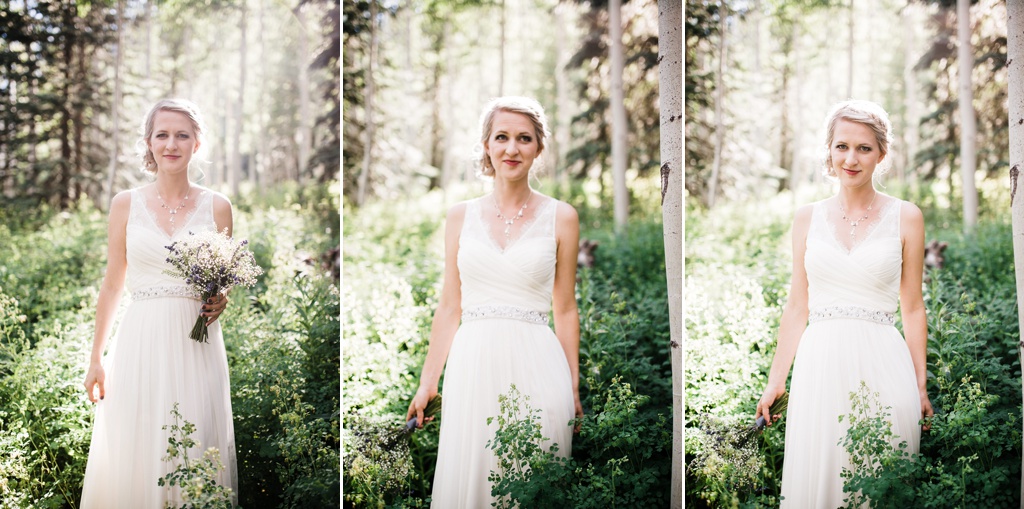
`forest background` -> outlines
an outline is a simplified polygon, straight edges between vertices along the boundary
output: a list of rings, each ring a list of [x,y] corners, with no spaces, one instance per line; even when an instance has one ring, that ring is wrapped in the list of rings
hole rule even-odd
[[[829,196],[835,189],[822,175],[825,115],[832,104],[850,97],[873,100],[888,110],[895,129],[892,172],[878,179],[879,190],[919,205],[925,214],[926,240],[948,242],[943,266],[928,269],[925,297],[928,314],[928,389],[937,418],[922,439],[920,456],[912,459],[888,442],[886,423],[865,410],[871,395],[855,395],[850,431],[842,444],[857,461],[843,478],[851,507],[857,506],[856,492],[869,497],[870,507],[1016,507],[1020,504],[1021,414],[1019,331],[1010,207],[1011,188],[1008,107],[1021,100],[1010,96],[1006,3],[992,0],[966,1],[825,0],[687,2],[686,39],[686,354],[686,507],[778,507],[785,421],[760,435],[751,431],[755,404],[764,389],[791,269],[790,226],[796,206]]]
[[[78,507],[94,412],[82,389],[92,337],[95,303],[106,260],[106,210],[112,194],[152,181],[140,168],[136,146],[142,119],[151,104],[164,97],[186,97],[199,105],[210,131],[194,181],[228,195],[235,207],[235,236],[246,238],[265,272],[254,289],[237,289],[223,317],[231,381],[239,473],[239,503],[245,507],[299,507],[340,505],[339,292],[339,219],[341,6],[330,1],[196,0],[0,1],[0,507]],[[193,499],[194,507],[213,507],[213,501]]]
[[[668,505],[672,491],[672,368],[670,358],[669,287],[679,291],[679,278],[667,283],[665,250],[669,229],[662,222],[662,113],[659,107],[659,22],[667,11],[654,0],[609,1],[505,0],[344,1],[343,112],[344,275],[343,391],[345,507],[425,507],[429,505],[440,418],[408,436],[403,430],[405,412],[417,386],[441,283],[445,210],[457,202],[489,192],[489,182],[476,177],[472,159],[480,153],[479,114],[490,98],[505,95],[534,96],[545,108],[551,131],[534,188],[573,205],[580,214],[581,238],[599,242],[593,267],[581,266],[576,290],[581,319],[581,394],[586,414],[569,459],[557,460],[537,437],[531,420],[508,414],[493,438],[509,448],[503,456],[516,466],[494,473],[495,491],[523,507],[655,507]],[[615,131],[624,127],[622,164],[616,163]],[[621,40],[622,70],[616,71],[615,40]],[[681,102],[673,118],[679,130]]]

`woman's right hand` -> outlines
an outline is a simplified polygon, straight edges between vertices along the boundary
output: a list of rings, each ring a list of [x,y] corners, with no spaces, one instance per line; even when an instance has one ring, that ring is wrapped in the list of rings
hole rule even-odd
[[[424,412],[428,404],[438,393],[437,386],[431,388],[420,386],[410,404],[407,413],[406,420],[416,417],[417,420],[416,425],[417,428],[422,428],[425,423],[435,419],[431,417],[424,418]]]
[[[778,397],[782,396],[785,392],[785,386],[773,386],[769,385],[765,390],[757,405],[757,409],[754,417],[755,421],[760,417],[765,416],[766,425],[770,426],[774,422],[781,418],[781,414],[769,415],[771,406]]]
[[[105,371],[100,363],[91,363],[86,376],[84,384],[89,400],[93,403],[98,402],[95,392],[98,387],[98,399],[101,400],[105,398]]]

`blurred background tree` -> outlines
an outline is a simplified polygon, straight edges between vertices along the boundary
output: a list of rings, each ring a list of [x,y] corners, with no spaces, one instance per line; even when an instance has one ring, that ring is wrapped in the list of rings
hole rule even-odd
[[[0,195],[4,201],[31,205],[44,202],[63,207],[84,197],[105,208],[111,192],[131,187],[147,178],[137,169],[136,141],[141,120],[150,105],[162,97],[184,97],[198,103],[211,130],[201,182],[237,195],[241,186],[264,187],[283,181],[329,181],[337,175],[340,159],[339,117],[340,5],[328,0],[165,0],[103,0],[87,1],[56,0],[35,2],[1,1],[0,6]]]

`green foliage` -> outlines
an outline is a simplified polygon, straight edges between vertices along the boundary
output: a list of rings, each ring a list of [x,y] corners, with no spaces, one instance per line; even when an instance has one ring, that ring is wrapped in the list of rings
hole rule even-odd
[[[259,247],[259,262],[266,272],[254,289],[236,288],[222,318],[230,368],[238,468],[240,505],[247,508],[276,507],[339,506],[340,444],[339,400],[340,294],[333,278],[304,260],[340,243],[337,227],[329,228],[329,191],[308,189],[282,198],[268,193],[272,205],[262,205],[259,197],[241,197],[235,214],[236,236],[248,239]],[[46,220],[13,220],[0,228],[0,508],[77,508],[87,458],[93,410],[81,389],[92,340],[95,301],[105,261],[106,217],[84,201],[73,211],[43,214]],[[303,201],[318,196],[318,206]]]
[[[534,430],[527,413],[504,418],[508,432],[500,432],[493,440],[519,460],[520,470],[496,477],[499,491],[524,507],[609,507],[650,507],[668,504],[671,463],[671,378],[665,268],[660,210],[648,204],[638,204],[626,234],[616,237],[610,232],[611,222],[592,189],[574,185],[564,189],[553,186],[547,192],[571,203],[580,211],[582,236],[600,241],[596,267],[580,269],[577,297],[581,320],[580,370],[582,402],[586,411],[573,444],[571,458],[559,458],[549,450],[533,450],[529,444]],[[468,191],[450,188],[447,199],[439,192],[397,202],[370,204],[358,210],[346,210],[344,372],[345,399],[343,403],[346,503],[358,507],[420,507],[428,503],[437,451],[438,425],[426,426],[390,449],[390,430],[402,423],[426,354],[431,315],[438,298],[443,260],[443,211]],[[645,181],[635,186],[635,194],[658,204],[648,192],[656,187]]]
[[[981,224],[974,236],[963,237],[955,220],[926,206],[930,236],[949,242],[945,269],[929,272],[924,294],[928,317],[928,390],[935,413],[930,430],[922,434],[919,454],[910,456],[894,437],[882,409],[875,404],[869,389],[853,394],[854,412],[845,418],[851,425],[844,441],[855,461],[844,480],[853,506],[865,499],[870,507],[1016,507],[1019,503],[1021,432],[1019,337],[1010,225],[992,220]],[[687,294],[686,453],[689,466],[706,449],[707,428],[699,416],[707,414],[721,423],[751,422],[774,349],[771,341],[788,291],[782,283],[789,275],[786,232],[793,208],[774,202],[765,216],[749,215],[744,205],[718,208],[711,215],[693,211],[687,216]],[[774,507],[778,505],[785,419],[762,435],[757,443],[765,462],[752,486],[740,483],[719,470],[687,469],[686,503],[695,507]]]
[[[201,458],[189,458],[189,450],[202,446],[191,437],[196,429],[194,424],[186,420],[181,424],[182,418],[178,409],[179,405],[176,401],[171,412],[173,424],[162,426],[163,430],[170,430],[167,451],[164,461],[176,465],[175,469],[158,480],[158,486],[179,487],[182,499],[181,509],[232,509],[232,492],[230,488],[217,484],[217,476],[224,467],[220,460],[220,452],[213,447],[207,449]],[[177,509],[169,501],[166,506],[169,509]]]

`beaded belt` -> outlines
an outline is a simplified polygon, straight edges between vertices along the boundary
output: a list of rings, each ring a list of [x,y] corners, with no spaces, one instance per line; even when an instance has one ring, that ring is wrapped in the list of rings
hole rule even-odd
[[[537,324],[547,325],[548,321],[547,314],[534,310],[512,306],[507,306],[503,305],[497,306],[487,305],[489,306],[479,306],[463,311],[462,316],[462,321],[464,322],[488,318],[506,318],[519,320]]]
[[[850,318],[866,320],[885,325],[891,326],[895,324],[895,317],[893,313],[875,310],[854,306],[825,306],[827,307],[816,308],[810,311],[808,318],[811,323],[822,320],[841,318]]]
[[[191,287],[180,285],[166,285],[164,286],[157,286],[149,287],[134,291],[131,295],[133,300],[136,301],[161,297],[181,297],[190,298],[196,300],[200,300],[200,294]]]

